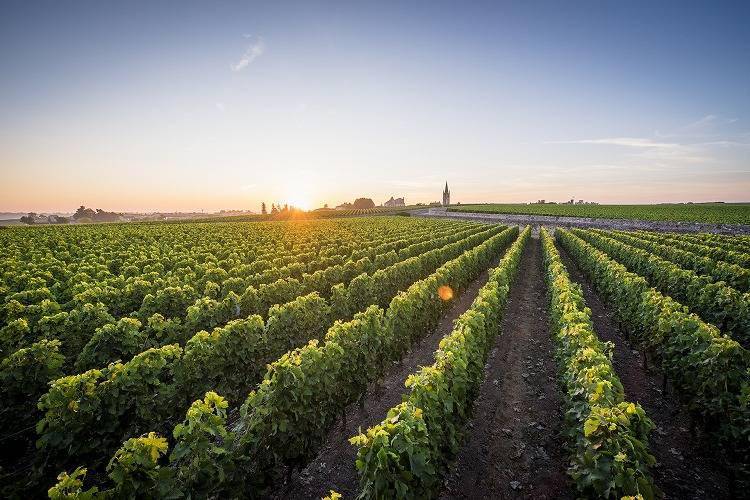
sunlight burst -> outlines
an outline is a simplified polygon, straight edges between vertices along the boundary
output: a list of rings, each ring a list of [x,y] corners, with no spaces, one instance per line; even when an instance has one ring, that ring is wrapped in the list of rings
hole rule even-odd
[[[309,210],[312,208],[313,196],[310,179],[303,177],[298,177],[298,178],[286,185],[284,200],[291,206],[304,210]]]

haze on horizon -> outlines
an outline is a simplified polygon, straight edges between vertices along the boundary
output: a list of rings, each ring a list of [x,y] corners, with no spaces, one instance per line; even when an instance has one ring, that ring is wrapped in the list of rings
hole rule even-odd
[[[378,205],[392,196],[405,196],[408,203],[437,201],[446,179],[456,202],[521,202],[578,198],[606,203],[750,201],[750,2],[574,2],[561,7],[560,2],[367,2],[229,2],[225,3],[4,1],[0,25],[0,212],[71,211],[81,204],[115,211],[259,210],[260,202],[289,202],[316,207],[370,196]]]

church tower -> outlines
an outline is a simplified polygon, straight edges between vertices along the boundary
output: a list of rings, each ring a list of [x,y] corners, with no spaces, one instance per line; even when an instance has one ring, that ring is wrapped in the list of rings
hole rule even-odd
[[[450,191],[448,187],[447,181],[446,180],[445,188],[443,192],[442,199],[442,206],[446,206],[450,205]]]

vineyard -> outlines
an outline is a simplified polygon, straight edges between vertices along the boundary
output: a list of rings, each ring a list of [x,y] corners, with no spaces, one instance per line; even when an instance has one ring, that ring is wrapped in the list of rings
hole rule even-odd
[[[572,204],[532,203],[534,204],[476,204],[456,206],[450,206],[449,211],[462,212],[508,214],[553,216],[658,221],[693,222],[720,224],[750,224],[750,204],[744,203],[710,203],[688,204],[625,205]]]
[[[0,494],[6,498],[539,498],[737,498],[747,494],[750,480],[750,237],[525,227],[382,214],[374,217],[279,221],[245,221],[12,228],[0,232],[0,444]],[[732,221],[746,223],[746,209],[728,205],[719,210],[735,210]],[[681,217],[679,211],[655,212],[652,217]]]
[[[411,205],[413,206],[363,208],[361,209],[331,209],[327,208],[308,211],[293,209],[289,211],[272,214],[266,214],[214,216],[206,218],[193,220],[195,222],[251,222],[285,220],[306,220],[323,219],[345,217],[354,217],[376,215],[398,215],[405,214],[410,210],[423,207]]]

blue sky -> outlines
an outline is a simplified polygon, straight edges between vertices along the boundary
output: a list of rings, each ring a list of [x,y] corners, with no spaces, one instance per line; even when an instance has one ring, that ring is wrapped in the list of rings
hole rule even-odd
[[[455,201],[515,202],[577,198],[606,202],[750,200],[750,2],[392,2],[142,2],[98,2],[4,2],[0,14],[0,165],[4,181],[0,186],[0,211],[68,210],[82,204],[117,210],[257,209],[261,201],[289,201],[313,207],[368,195],[380,203],[394,194],[415,203],[437,200],[447,179]]]

